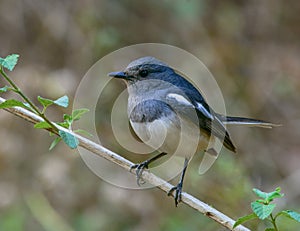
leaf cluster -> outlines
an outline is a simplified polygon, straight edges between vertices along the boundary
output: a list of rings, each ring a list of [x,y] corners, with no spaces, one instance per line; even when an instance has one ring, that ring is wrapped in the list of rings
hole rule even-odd
[[[43,118],[44,120],[34,125],[35,128],[44,129],[48,129],[51,135],[56,134],[60,135],[51,143],[49,150],[51,150],[62,140],[71,148],[73,149],[77,147],[79,143],[78,139],[71,133],[65,130],[59,129],[57,125],[67,129],[67,130],[71,130],[73,122],[79,120],[84,114],[88,112],[88,109],[83,108],[74,110],[71,115],[65,114],[63,116],[63,121],[54,123],[49,120],[46,116],[45,113],[48,107],[52,105],[60,106],[65,108],[69,106],[69,98],[65,95],[59,98],[54,100],[38,96],[37,99],[42,109],[40,110],[21,90],[14,82],[6,73],[4,69],[11,71],[13,70],[18,61],[19,55],[17,54],[11,54],[4,58],[0,58],[0,72],[4,79],[10,84],[0,88],[0,93],[12,91],[19,95],[23,101],[18,100],[14,99],[9,99],[0,104],[0,109],[15,107],[21,107],[30,110],[34,113]],[[86,135],[90,135],[89,133],[80,129],[73,132],[81,133]]]
[[[256,201],[251,202],[251,208],[253,212],[253,213],[246,215],[242,217],[238,218],[233,227],[234,228],[243,223],[247,221],[255,219],[266,220],[270,221],[270,222],[273,226],[274,227],[269,227],[264,230],[267,231],[279,231],[276,221],[279,216],[283,215],[298,222],[300,222],[300,213],[290,210],[283,210],[277,213],[278,214],[273,214],[274,208],[275,210],[276,204],[272,203],[276,198],[280,198],[284,197],[284,194],[280,192],[281,190],[278,186],[274,191],[267,193],[255,188],[254,187],[253,191],[259,199],[255,200]]]

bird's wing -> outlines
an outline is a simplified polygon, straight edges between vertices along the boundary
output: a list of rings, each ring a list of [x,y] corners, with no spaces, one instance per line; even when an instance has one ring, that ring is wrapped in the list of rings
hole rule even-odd
[[[143,142],[141,138],[140,140],[140,138],[136,133],[133,128],[129,120],[128,121],[129,129],[130,133],[132,136],[132,138],[133,136],[135,140],[139,142]]]
[[[192,121],[198,125],[203,131],[210,135],[214,135],[222,141],[225,147],[234,152],[235,152],[235,147],[232,142],[230,138],[229,134],[223,124],[220,120],[216,115],[216,114],[209,106],[205,101],[199,92],[195,93],[195,89],[190,90],[186,88],[180,88],[181,92],[176,92],[168,93],[166,99],[167,97],[167,103],[171,105],[171,106],[178,114],[186,116]],[[184,94],[186,95],[182,95],[182,91]]]

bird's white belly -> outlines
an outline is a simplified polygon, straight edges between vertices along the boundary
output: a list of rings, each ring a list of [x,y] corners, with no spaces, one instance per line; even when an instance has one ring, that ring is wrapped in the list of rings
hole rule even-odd
[[[155,149],[169,154],[183,156],[189,158],[197,152],[197,151],[206,149],[208,144],[208,136],[204,134],[200,134],[199,128],[194,124],[192,122],[180,120],[180,122],[175,120],[171,120],[165,117],[159,119],[152,122],[141,123],[131,122],[132,127],[140,139],[146,144]]]

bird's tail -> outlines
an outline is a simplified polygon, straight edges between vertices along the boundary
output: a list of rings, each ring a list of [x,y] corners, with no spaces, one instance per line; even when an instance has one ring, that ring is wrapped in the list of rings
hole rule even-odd
[[[238,125],[254,127],[271,128],[279,126],[281,126],[282,125],[276,124],[275,124],[261,120],[254,119],[241,117],[237,117],[229,116],[219,115],[219,119],[221,120],[224,125]]]

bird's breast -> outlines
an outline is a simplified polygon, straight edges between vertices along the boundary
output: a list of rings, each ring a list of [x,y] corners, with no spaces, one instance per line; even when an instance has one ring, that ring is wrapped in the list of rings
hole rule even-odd
[[[128,113],[131,125],[137,135],[145,144],[159,151],[182,156],[189,157],[197,151],[206,149],[209,139],[207,133],[202,133],[201,130],[197,124],[191,121],[188,117],[180,116],[164,101],[156,99],[145,99],[142,101],[133,97],[129,99],[128,109]]]
[[[132,127],[135,132],[140,139],[146,144],[154,149],[174,155],[183,156],[189,158],[198,151],[206,149],[208,142],[209,138],[206,134],[202,134],[197,126],[191,122],[182,120],[178,118],[176,114],[171,116],[159,118],[150,122],[136,122],[130,121]]]

